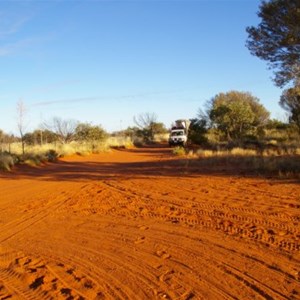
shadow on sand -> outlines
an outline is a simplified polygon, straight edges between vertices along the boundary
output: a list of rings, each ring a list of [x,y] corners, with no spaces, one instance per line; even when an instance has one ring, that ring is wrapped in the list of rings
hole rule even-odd
[[[16,180],[21,179],[30,179],[50,181],[77,181],[100,180],[106,180],[113,179],[124,180],[136,178],[145,178],[149,179],[157,177],[185,177],[208,176],[261,177],[278,179],[278,177],[271,174],[263,174],[241,165],[231,165],[227,162],[215,160],[211,158],[196,159],[194,158],[184,158],[173,156],[171,148],[161,147],[147,147],[149,148],[126,149],[113,150],[117,152],[121,152],[125,158],[127,153],[137,154],[137,157],[144,157],[140,162],[137,158],[134,162],[118,161],[110,161],[107,158],[104,162],[91,160],[75,161],[60,161],[40,167],[18,166],[12,172],[0,173],[0,178]],[[296,183],[300,183],[297,178],[292,180],[281,180],[285,183],[289,182]],[[146,162],[145,157],[150,157]]]

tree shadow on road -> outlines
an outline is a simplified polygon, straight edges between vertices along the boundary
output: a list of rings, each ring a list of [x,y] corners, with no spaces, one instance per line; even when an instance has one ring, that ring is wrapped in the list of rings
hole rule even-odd
[[[63,160],[40,167],[19,166],[12,173],[0,173],[0,178],[13,179],[31,179],[49,181],[78,181],[101,180],[107,180],[111,179],[124,180],[138,178],[173,177],[221,176],[256,177],[279,179],[277,174],[266,173],[261,170],[253,169],[251,162],[240,164],[238,158],[235,162],[225,157],[221,159],[216,159],[212,157],[199,159],[195,158],[181,157],[174,156],[169,148],[150,148],[127,149],[113,150],[121,153],[125,159],[127,154],[138,154],[134,161],[119,160],[113,159],[110,161],[109,157],[102,161],[98,160],[88,159]],[[286,183],[288,182],[299,183],[299,179],[295,178],[289,181],[281,179]]]

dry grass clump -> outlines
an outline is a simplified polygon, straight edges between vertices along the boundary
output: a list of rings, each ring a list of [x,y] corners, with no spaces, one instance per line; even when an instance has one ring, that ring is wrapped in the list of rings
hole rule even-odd
[[[10,154],[5,152],[0,153],[0,170],[10,170],[15,163],[21,163],[33,166],[40,165],[45,162],[54,162],[60,157],[68,156],[76,154],[81,155],[88,155],[94,153],[108,152],[113,147],[131,148],[134,145],[129,137],[110,137],[102,141],[80,142],[73,141],[73,142],[66,144],[59,143],[59,142],[40,145],[25,145],[25,154],[22,153],[22,143],[12,143],[10,146]]]
[[[214,169],[227,170],[234,170],[249,173],[267,174],[268,173],[276,174],[282,177],[300,177],[300,148],[285,149],[280,151],[269,149],[266,151],[260,151],[248,149],[234,148],[231,150],[216,151],[208,150],[198,150],[195,155],[199,160],[196,166],[207,167]]]
[[[134,145],[132,140],[130,137],[118,136],[112,136],[114,137],[109,137],[105,142],[106,147],[109,148],[124,148],[129,149],[133,147],[134,147]]]
[[[180,146],[173,148],[172,151],[173,154],[178,156],[182,156],[186,155],[186,151],[184,147],[181,147]]]
[[[30,166],[38,166],[42,164],[46,159],[40,156],[30,154],[26,154],[20,158],[20,163],[23,163]]]
[[[263,156],[267,157],[272,156],[297,155],[300,155],[300,148],[294,147],[273,147],[269,146],[262,149],[248,149],[240,148],[238,147],[227,150],[206,150],[200,149],[196,151],[197,158],[198,157],[213,157],[232,156],[232,157],[236,156],[240,157],[240,156],[244,157],[253,156]]]
[[[24,154],[11,154],[7,152],[0,153],[0,170],[5,171],[10,171],[14,165],[19,164],[25,164],[31,166],[37,166],[41,165],[46,162],[52,162],[56,161],[58,157],[58,153],[55,150],[51,149],[47,151],[39,154],[32,152],[27,152]]]
[[[245,157],[249,156],[253,156],[257,155],[257,152],[255,150],[249,149],[238,148],[234,148],[230,150],[221,150],[217,151],[209,150],[203,150],[201,149],[197,150],[196,155],[198,157],[225,157],[229,156],[233,157],[238,156]]]
[[[130,138],[126,137],[110,137],[102,141],[80,142],[73,141],[69,143],[65,144],[59,143],[59,142],[40,145],[26,145],[25,149],[26,153],[29,153],[33,155],[37,155],[44,156],[48,151],[53,149],[58,153],[58,157],[67,156],[75,154],[84,155],[88,155],[92,153],[97,153],[106,152],[110,150],[110,148],[115,147],[130,148],[134,146]],[[18,155],[22,155],[22,147],[21,143],[12,143],[11,146],[11,153],[14,153]]]

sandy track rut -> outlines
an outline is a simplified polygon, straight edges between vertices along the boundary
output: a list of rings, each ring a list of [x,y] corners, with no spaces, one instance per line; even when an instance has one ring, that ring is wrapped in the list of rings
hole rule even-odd
[[[186,164],[171,158],[166,149],[142,149],[131,151],[116,151],[109,154],[86,157],[74,157],[41,169],[24,168],[13,174],[2,174],[0,178],[1,193],[0,198],[0,299],[253,299],[300,299],[300,217],[299,210],[300,196],[298,183],[226,175],[203,174],[190,162]]]

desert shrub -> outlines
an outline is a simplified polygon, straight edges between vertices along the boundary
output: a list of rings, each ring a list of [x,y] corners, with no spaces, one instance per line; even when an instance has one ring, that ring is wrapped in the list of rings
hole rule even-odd
[[[26,153],[18,156],[19,160],[19,163],[21,163],[32,166],[37,166],[42,164],[46,159],[45,155],[30,153]]]
[[[232,91],[218,94],[206,103],[206,112],[204,115],[204,119],[208,121],[209,127],[214,129],[221,133],[220,138],[225,141],[230,141],[239,142],[249,135],[260,136],[261,131],[260,130],[267,122],[269,118],[269,112],[259,103],[259,99],[247,92]]]
[[[135,136],[133,140],[133,145],[137,147],[141,147],[146,144],[145,143],[145,142],[143,138],[141,137]]]
[[[10,171],[13,166],[14,166],[15,162],[15,160],[13,156],[8,153],[0,153],[0,170],[6,171]]]
[[[57,160],[59,155],[58,154],[54,149],[49,149],[45,154],[45,155],[47,159],[47,161],[52,162],[56,161]]]
[[[134,122],[136,126],[132,129],[134,129],[134,136],[138,137],[143,138],[144,143],[152,143],[155,141],[154,138],[156,134],[163,134],[168,133],[168,131],[163,123],[159,122],[157,122],[157,117],[155,113],[142,113],[134,117]]]
[[[188,135],[189,139],[192,144],[202,145],[206,145],[208,143],[208,139],[206,136],[207,131],[208,133],[207,127],[207,123],[205,119],[192,119],[191,122],[189,129]]]

